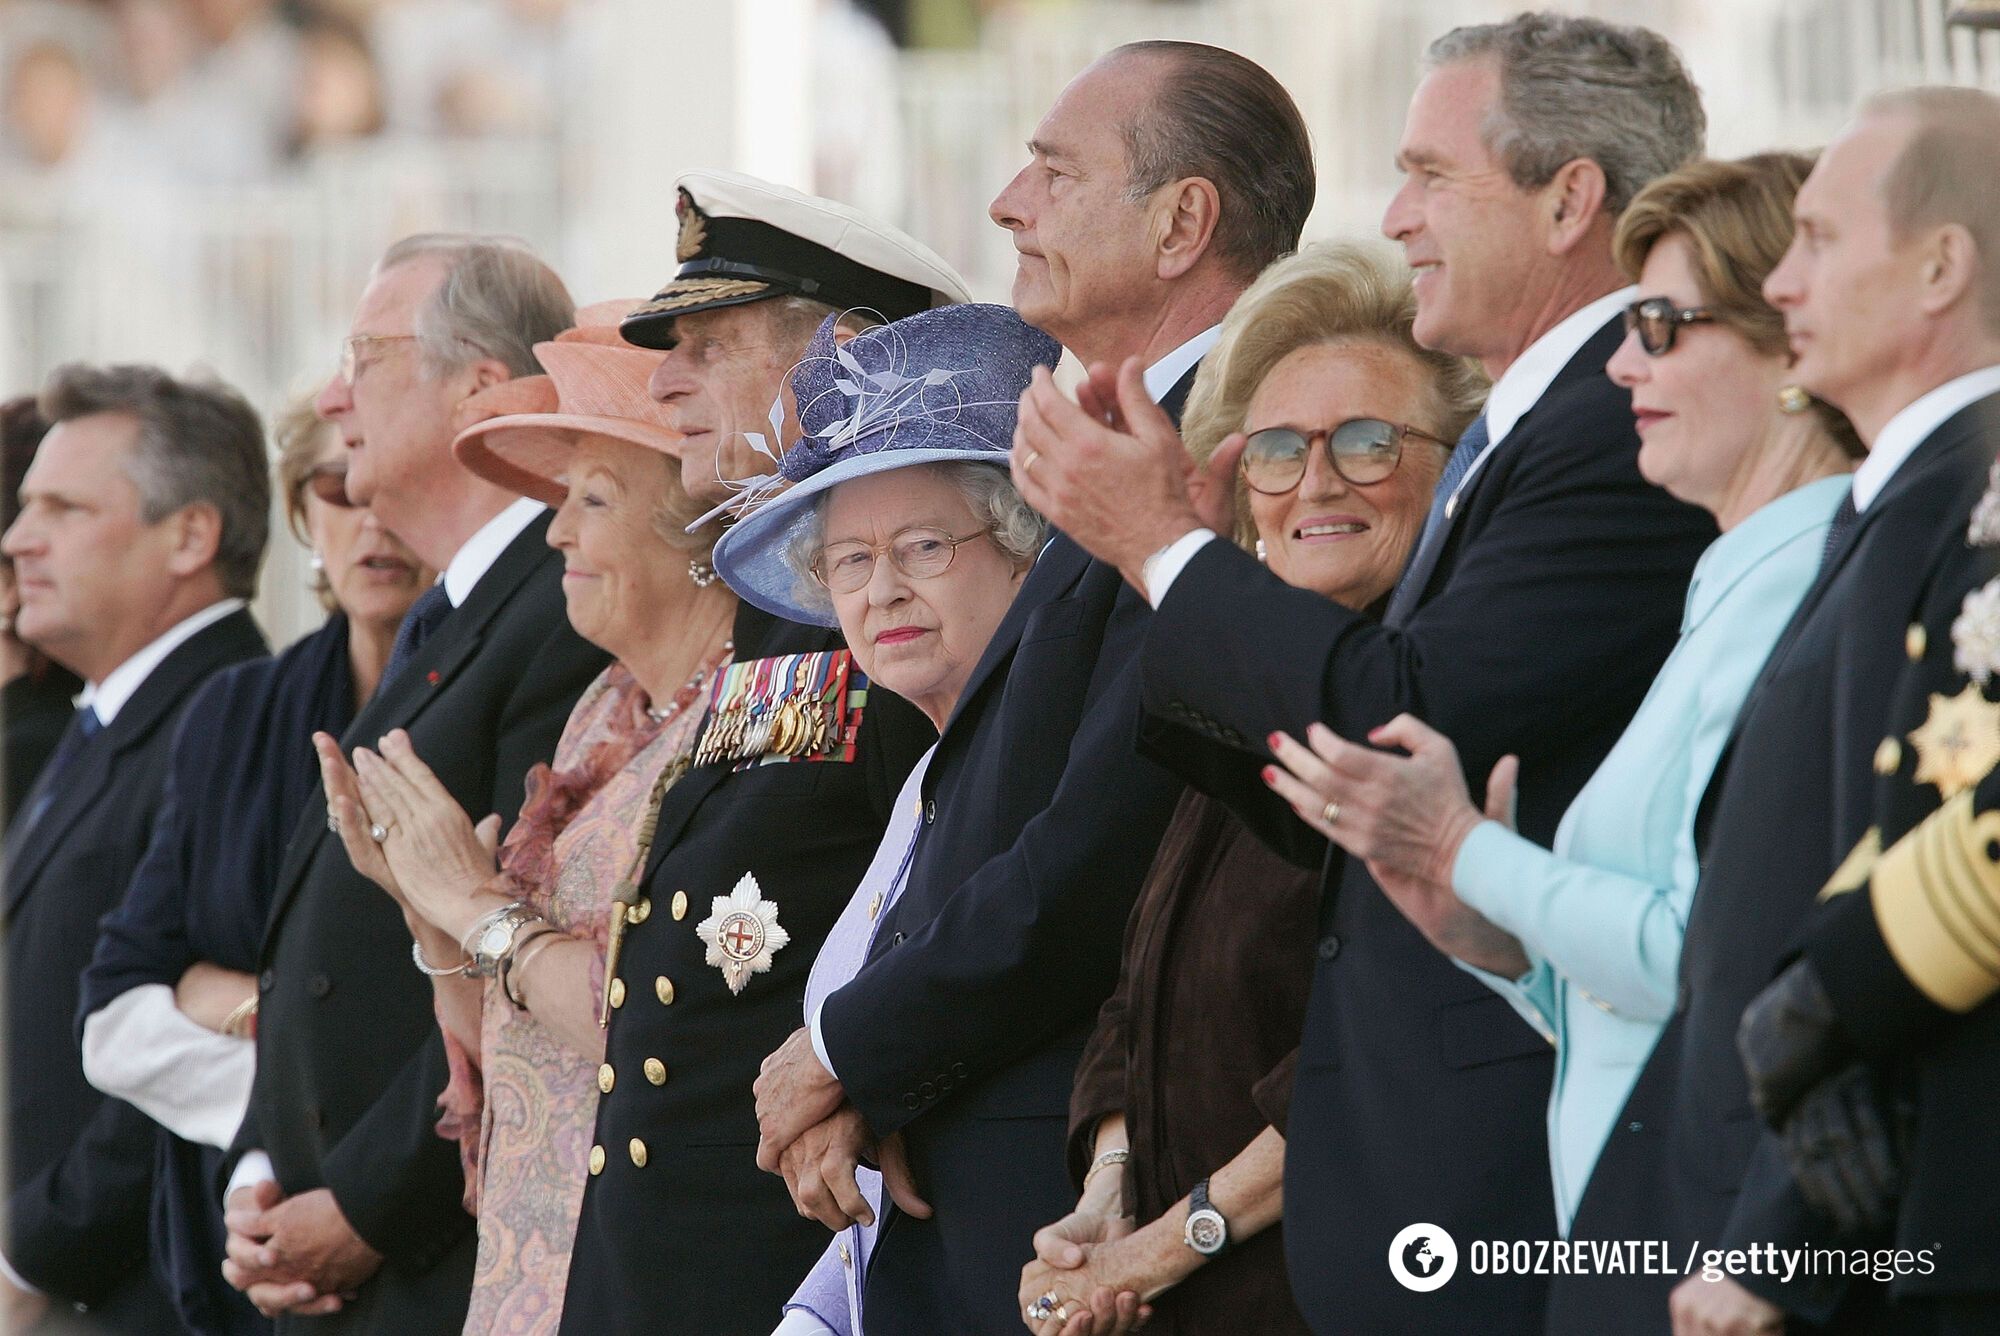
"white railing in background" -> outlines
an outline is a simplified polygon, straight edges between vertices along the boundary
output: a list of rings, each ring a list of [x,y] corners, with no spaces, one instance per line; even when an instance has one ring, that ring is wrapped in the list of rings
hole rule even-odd
[[[206,364],[272,411],[329,369],[370,262],[394,236],[432,226],[513,232],[593,275],[596,255],[658,252],[658,274],[617,271],[620,290],[665,277],[672,233],[661,219],[608,216],[583,179],[608,167],[550,143],[468,144],[378,143],[276,184],[224,193],[93,190],[93,203],[65,209],[0,184],[0,387],[25,389],[63,360],[148,359],[176,368]],[[1229,0],[1189,5],[1097,0],[1069,7],[1029,6],[993,22],[977,50],[906,54],[899,93],[906,126],[906,225],[961,267],[980,297],[1004,300],[1013,268],[1010,243],[985,216],[986,204],[1024,160],[1023,142],[1063,84],[1094,56],[1127,39],[1167,36],[1224,44],[1266,64],[1297,97],[1314,138],[1321,187],[1310,236],[1370,233],[1395,180],[1390,158],[1425,43],[1456,24],[1506,16],[1520,0]],[[1863,93],[1900,83],[1953,82],[2000,88],[2000,37],[1946,29],[1951,0],[1598,0],[1569,8],[1658,27],[1681,45],[1708,99],[1715,153],[1822,143]],[[278,542],[259,609],[281,641],[315,617],[296,552]],[[674,97],[708,98],[703,80],[682,63],[676,82],[629,70],[649,91],[648,115],[670,119]],[[630,58],[653,70],[660,54],[641,42]],[[581,301],[615,294],[582,290]]]

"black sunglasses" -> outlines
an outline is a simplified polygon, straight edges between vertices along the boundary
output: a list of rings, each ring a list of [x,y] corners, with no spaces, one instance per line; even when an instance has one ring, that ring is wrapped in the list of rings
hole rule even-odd
[[[1450,443],[1410,427],[1372,418],[1351,419],[1326,430],[1303,433],[1291,427],[1271,427],[1249,434],[1239,468],[1249,488],[1265,495],[1282,495],[1295,489],[1303,479],[1312,445],[1323,440],[1329,464],[1342,479],[1353,485],[1370,485],[1391,477],[1400,462],[1404,438],[1412,436],[1449,447]]]
[[[328,462],[313,466],[305,475],[304,486],[314,496],[326,504],[339,508],[353,508],[357,503],[346,493],[345,482],[347,469],[345,462]]]
[[[1656,357],[1664,355],[1673,348],[1678,333],[1682,326],[1713,322],[1717,317],[1706,307],[1678,308],[1666,297],[1651,297],[1631,303],[1624,311],[1624,323],[1627,333],[1637,333],[1641,348],[1646,354]]]

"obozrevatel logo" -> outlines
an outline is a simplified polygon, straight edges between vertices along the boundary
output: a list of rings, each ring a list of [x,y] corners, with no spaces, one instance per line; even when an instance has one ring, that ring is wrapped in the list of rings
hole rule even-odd
[[[1458,1249],[1452,1237],[1442,1228],[1428,1223],[1416,1223],[1403,1228],[1393,1239],[1388,1250],[1389,1267],[1396,1280],[1407,1289],[1418,1292],[1433,1292],[1446,1284],[1455,1273],[1458,1262]]]

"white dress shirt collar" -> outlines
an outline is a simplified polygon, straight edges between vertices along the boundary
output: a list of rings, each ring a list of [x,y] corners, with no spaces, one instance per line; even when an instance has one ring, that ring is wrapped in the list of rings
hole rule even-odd
[[[1627,287],[1604,296],[1571,313],[1533,342],[1493,383],[1485,411],[1490,443],[1498,445],[1547,391],[1557,375],[1574,359],[1587,341],[1638,296],[1637,287]]]
[[[202,630],[246,606],[242,598],[226,598],[210,605],[181,621],[112,670],[100,682],[88,685],[77,699],[78,708],[93,708],[101,724],[108,726],[156,668],[177,648]]]
[[[1929,391],[1895,414],[1883,427],[1853,475],[1852,501],[1857,512],[1864,512],[1913,452],[1951,417],[1974,402],[2000,392],[2000,366],[1990,366],[1953,379]]]
[[[454,555],[446,568],[442,578],[448,600],[454,609],[463,605],[476,585],[502,553],[546,508],[542,503],[525,497],[515,501],[492,518],[469,538]]]
[[[1210,351],[1219,338],[1221,327],[1218,322],[1197,334],[1149,366],[1144,373],[1144,384],[1148,394],[1156,402],[1160,401],[1200,359]]]

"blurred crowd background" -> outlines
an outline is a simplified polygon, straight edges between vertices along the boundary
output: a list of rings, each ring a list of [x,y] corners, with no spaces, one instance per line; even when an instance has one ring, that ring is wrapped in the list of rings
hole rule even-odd
[[[1395,178],[1382,144],[1393,143],[1427,38],[1456,24],[1504,16],[1520,4],[1467,0],[0,0],[0,391],[25,391],[63,360],[151,360],[177,370],[204,365],[246,390],[268,415],[327,375],[369,263],[394,236],[435,227],[517,233],[554,260],[580,301],[651,292],[672,270],[671,179],[701,165],[751,171],[855,203],[904,225],[959,266],[980,298],[1006,300],[1013,252],[983,206],[1018,167],[1034,118],[1075,71],[1113,44],[1147,35],[1216,42],[1263,62],[1296,94],[1313,133],[1322,187],[1310,238],[1371,231]],[[1713,153],[1822,142],[1861,94],[1915,81],[2000,84],[2000,35],[1946,26],[1954,0],[1590,0],[1567,8],[1658,28],[1685,52],[1711,108]],[[313,605],[278,554],[259,612],[279,641],[306,624]]]

